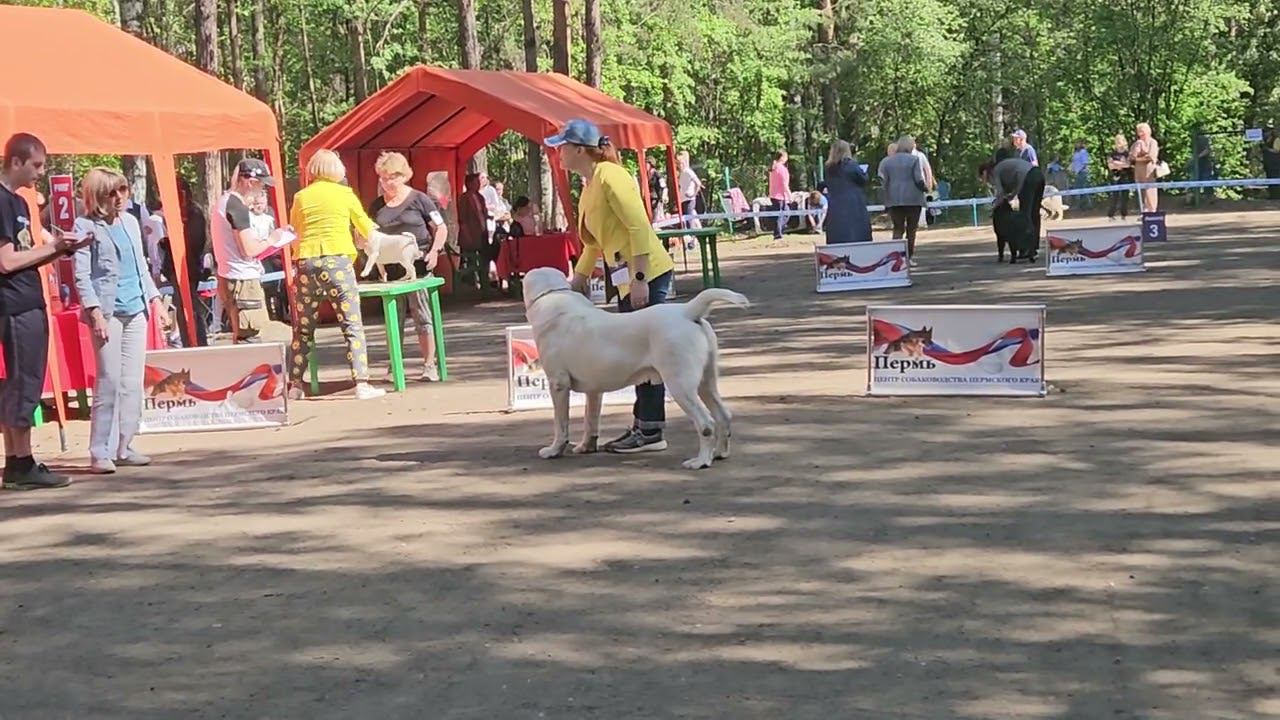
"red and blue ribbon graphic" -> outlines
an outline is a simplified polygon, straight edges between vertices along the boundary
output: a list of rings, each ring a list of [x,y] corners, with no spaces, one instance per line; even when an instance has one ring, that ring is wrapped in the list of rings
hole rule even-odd
[[[1012,367],[1025,367],[1038,364],[1039,358],[1032,359],[1040,333],[1038,328],[1015,327],[1008,330],[993,340],[977,348],[965,351],[952,351],[932,341],[923,350],[925,355],[935,360],[951,365],[968,365],[987,355],[999,352],[1010,347],[1017,347],[1008,362]],[[910,328],[883,320],[873,319],[873,350],[891,343],[912,332]]]
[[[906,263],[906,254],[901,251],[892,251],[875,263],[867,266],[861,266],[854,264],[847,258],[824,253],[818,253],[819,262],[825,269],[840,261],[844,261],[844,269],[859,274],[866,274],[891,263],[890,271],[895,272],[900,272]]]
[[[186,395],[199,400],[211,402],[221,402],[239,392],[261,383],[262,387],[258,390],[258,399],[265,401],[273,398],[278,394],[282,365],[261,364],[234,383],[218,389],[207,389],[194,382],[185,382],[183,390]],[[144,384],[148,389],[174,375],[172,371],[147,365],[145,369]]]
[[[1093,259],[1104,258],[1124,248],[1124,258],[1131,258],[1137,255],[1141,249],[1140,236],[1132,235],[1121,239],[1105,250],[1097,251],[1088,249],[1081,244],[1077,252],[1081,256]],[[1071,244],[1065,238],[1049,235],[1047,239],[1050,249],[1054,251],[1062,251]]]

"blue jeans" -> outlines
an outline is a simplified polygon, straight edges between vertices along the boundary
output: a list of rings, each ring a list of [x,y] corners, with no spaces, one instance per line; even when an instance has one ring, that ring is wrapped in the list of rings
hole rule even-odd
[[[636,401],[632,409],[636,427],[645,432],[661,431],[665,425],[665,385],[661,383],[646,383],[635,386]],[[663,304],[669,297],[673,280],[674,271],[669,271],[649,280],[649,305]],[[618,312],[625,313],[633,311],[629,295],[618,299]]]
[[[774,234],[774,239],[782,239],[788,218],[782,214],[789,209],[786,201],[777,199],[772,199],[772,209],[779,213],[776,219]]]
[[[1083,170],[1075,174],[1073,181],[1073,188],[1080,189],[1089,187],[1089,180],[1087,170]],[[1091,207],[1093,199],[1091,195],[1078,195],[1081,206],[1085,208]]]

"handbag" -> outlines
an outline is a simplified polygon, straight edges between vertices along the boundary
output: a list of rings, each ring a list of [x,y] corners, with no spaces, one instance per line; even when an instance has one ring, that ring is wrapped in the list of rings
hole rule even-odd
[[[1167,176],[1172,172],[1167,162],[1161,160],[1155,165],[1154,174],[1158,180]]]

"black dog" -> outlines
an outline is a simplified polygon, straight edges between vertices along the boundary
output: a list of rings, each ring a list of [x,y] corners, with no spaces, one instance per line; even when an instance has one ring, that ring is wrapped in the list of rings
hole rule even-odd
[[[1008,245],[1010,256],[1010,264],[1015,264],[1019,258],[1026,258],[1033,262],[1035,261],[1038,239],[1033,240],[1031,236],[1033,231],[1024,213],[1011,210],[1007,204],[993,211],[993,223],[996,239],[998,262],[1003,262],[1005,249]]]

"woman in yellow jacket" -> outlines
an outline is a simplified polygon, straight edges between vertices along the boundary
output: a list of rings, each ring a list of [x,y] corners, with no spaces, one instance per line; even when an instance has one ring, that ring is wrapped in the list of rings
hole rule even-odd
[[[295,262],[295,307],[297,320],[290,352],[290,398],[299,399],[303,396],[303,379],[308,365],[307,354],[313,341],[320,307],[326,299],[333,307],[346,341],[356,397],[363,400],[381,397],[386,391],[370,386],[366,337],[363,327],[354,261],[357,253],[351,230],[352,226],[363,239],[379,230],[366,213],[352,189],[343,183],[347,172],[338,155],[331,150],[318,150],[306,166],[310,184],[295,195],[289,221],[299,236],[293,247]]]
[[[583,252],[575,268],[572,284],[575,290],[587,294],[589,277],[599,258],[603,258],[606,269],[619,293],[618,312],[629,312],[664,302],[670,294],[675,265],[652,229],[636,180],[618,161],[617,151],[595,125],[585,120],[570,120],[558,134],[544,140],[547,146],[559,149],[560,165],[582,177],[585,185],[579,200],[579,235],[583,244]],[[645,383],[637,386],[633,426],[620,437],[604,445],[605,451],[626,454],[667,449],[663,431],[665,424],[665,387],[661,384]]]

